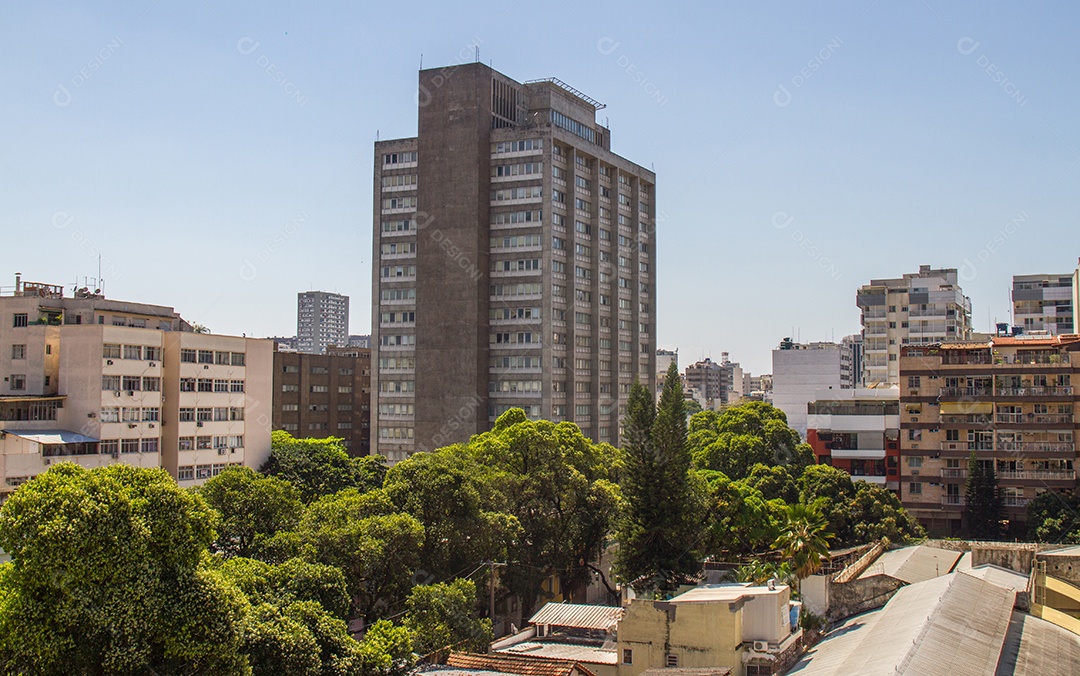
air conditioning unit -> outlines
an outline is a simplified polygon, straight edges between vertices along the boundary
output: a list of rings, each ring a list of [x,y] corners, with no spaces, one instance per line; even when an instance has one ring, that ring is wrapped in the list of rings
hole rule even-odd
[[[134,423],[129,423],[128,426],[130,428],[136,428],[138,424]]]
[[[768,652],[768,641],[753,641],[753,650],[756,652]]]
[[[111,453],[111,457],[115,459],[119,458],[121,456],[120,455],[119,451],[114,451]]]
[[[87,413],[87,417],[92,419],[96,417],[96,413],[92,412],[88,412],[90,413]]]
[[[155,424],[153,423],[151,423],[147,426],[151,429],[155,428]]]
[[[218,454],[221,455],[226,455],[227,451],[227,449],[225,448],[219,448],[218,450]]]
[[[156,366],[156,363],[154,362],[149,362],[149,367],[151,367],[151,368]]]
[[[43,461],[43,465],[47,466],[51,464],[51,459],[47,458],[46,457]]]
[[[201,421],[197,421],[196,426],[199,427],[203,427],[203,422]]]
[[[134,396],[136,391],[130,390],[128,391],[127,392],[128,396]]]
[[[116,397],[120,397],[121,396],[121,392],[119,391],[115,391],[114,394]]]
[[[911,470],[910,474],[912,475],[910,476],[918,476],[920,472],[918,471],[920,470]]]
[[[114,364],[113,360],[110,359],[106,361],[106,364],[112,366],[110,365],[114,365]]]

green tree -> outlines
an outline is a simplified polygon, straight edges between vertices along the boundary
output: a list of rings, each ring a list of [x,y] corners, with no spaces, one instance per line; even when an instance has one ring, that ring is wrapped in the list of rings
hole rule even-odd
[[[369,623],[391,613],[394,608],[400,609],[409,590],[419,562],[419,551],[423,541],[423,526],[411,515],[397,512],[382,490],[365,493],[350,488],[318,499],[309,506],[298,528],[298,537],[304,553],[320,563],[337,567],[344,573],[356,616],[364,617]]]
[[[800,500],[804,503],[811,505],[825,517],[830,532],[834,534],[837,543],[843,545],[854,544],[852,507],[856,492],[854,483],[847,472],[828,465],[813,465],[804,471],[798,481]]]
[[[520,598],[524,615],[530,614],[539,596],[543,583],[553,575],[558,577],[564,594],[570,596],[579,592],[592,575],[591,564],[600,559],[616,508],[618,490],[614,482],[615,449],[604,444],[594,444],[582,434],[580,428],[569,422],[529,421],[521,409],[510,409],[497,420],[492,430],[474,437],[465,448],[479,465],[488,467],[482,478],[482,494],[488,497],[485,511],[512,515],[520,527],[520,537],[509,558],[517,565],[508,567],[503,578],[509,590]]]
[[[227,467],[221,474],[208,480],[199,490],[200,494],[219,513],[218,538],[213,547],[228,556],[257,556],[258,544],[280,532],[294,530],[304,509],[298,491],[288,482],[273,476],[263,476],[247,467]]]
[[[490,618],[476,618],[477,594],[475,584],[470,580],[458,578],[452,582],[418,586],[413,589],[406,602],[406,613],[403,625],[409,632],[415,653],[432,661],[443,662],[450,651],[486,652],[492,639],[492,624]]]
[[[782,550],[785,557],[789,559],[793,570],[798,581],[816,573],[829,556],[829,542],[833,536],[827,529],[828,523],[823,515],[812,506],[799,503],[788,507],[786,518],[781,525],[781,530],[774,546]]]
[[[330,495],[347,488],[355,488],[363,492],[381,486],[386,473],[385,460],[380,456],[349,457],[341,438],[311,439],[296,439],[286,432],[278,430],[272,433],[271,456],[259,471],[265,474],[283,479],[297,487],[304,502],[310,502],[320,496]]]
[[[703,553],[715,559],[724,560],[767,550],[777,538],[778,524],[787,506],[780,500],[767,501],[759,490],[741,481],[732,481],[722,473],[708,470],[694,472],[695,488],[701,507],[701,523],[705,536],[702,546]]]
[[[702,540],[695,527],[695,496],[689,475],[690,459],[687,449],[687,426],[686,405],[677,368],[673,362],[666,376],[658,407],[654,408],[651,395],[643,385],[636,383],[632,386],[624,422],[623,471],[621,487],[624,500],[624,513],[618,535],[619,548],[616,568],[619,576],[642,592],[669,593],[700,571],[699,548]]]
[[[1027,520],[1028,536],[1032,541],[1069,544],[1080,544],[1080,491],[1047,491],[1039,495],[1027,505]]]
[[[13,557],[0,576],[0,662],[7,673],[196,673],[243,672],[247,662],[241,647],[247,603],[242,594],[223,580],[218,573],[200,567],[201,558],[214,538],[215,513],[201,497],[180,489],[165,471],[118,464],[91,470],[63,462],[24,485],[0,508],[0,546]]]
[[[292,559],[277,565],[240,557],[234,557],[221,562],[219,570],[224,578],[242,591],[253,604],[266,603],[285,605],[295,602],[316,602],[328,612],[341,619],[346,619],[349,615],[350,598],[346,579],[343,572],[337,567],[296,559]]]
[[[484,478],[491,470],[480,464],[462,447],[451,447],[428,453],[416,453],[388,470],[383,490],[396,508],[415,517],[424,526],[424,540],[420,553],[419,564],[426,578],[443,579],[485,560],[505,560],[520,531],[516,518],[510,515],[486,511],[487,501],[482,494]]]
[[[798,486],[789,466],[756,464],[751,469],[746,478],[741,481],[747,485],[757,489],[766,500],[780,499],[787,503],[797,502],[799,498]]]
[[[851,534],[850,540],[844,544],[861,544],[885,538],[895,544],[905,544],[919,538],[925,537],[926,533],[916,519],[909,514],[895,494],[882,486],[862,481],[854,482],[856,493],[848,509]]]
[[[795,477],[815,461],[810,446],[800,442],[799,433],[787,426],[786,414],[765,402],[746,402],[720,412],[706,411],[693,416],[690,420],[688,442],[694,466],[699,469],[717,470],[736,480],[746,478],[755,465],[762,464],[769,466],[781,465],[788,466]]]
[[[975,451],[972,451],[969,457],[967,478],[965,490],[965,503],[964,516],[968,537],[981,540],[997,540],[1001,534],[1001,523],[1003,516],[1002,498],[998,486],[993,461],[983,462],[977,458]]]

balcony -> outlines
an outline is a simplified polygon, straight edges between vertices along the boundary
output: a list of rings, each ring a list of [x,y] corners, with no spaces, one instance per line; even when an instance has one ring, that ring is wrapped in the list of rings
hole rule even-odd
[[[942,497],[941,502],[943,506],[965,506],[965,497],[961,495],[949,495]]]
[[[1028,498],[1013,496],[1004,496],[1002,502],[1005,507],[1016,508],[1025,508],[1030,501]]]
[[[991,419],[989,415],[975,414],[944,414],[940,416],[940,423],[959,423],[973,425],[981,425],[983,426],[991,424]]]
[[[1064,424],[1071,425],[1074,417],[1070,414],[1049,414],[997,413],[994,420],[998,424]]]
[[[1070,361],[1068,354],[1038,355],[1031,355],[1018,354],[1014,355],[996,355],[994,358],[994,365],[1069,365]]]
[[[1019,471],[999,471],[995,474],[999,480],[1030,480],[1053,481],[1070,481],[1075,480],[1075,470],[1021,470]]]
[[[1050,452],[1052,453],[1063,452],[1069,453],[1074,452],[1075,446],[1074,442],[1058,442],[1044,441],[1022,442],[1013,442],[999,441],[997,450],[1000,451],[1022,453],[1039,453]]]
[[[967,469],[963,468],[943,468],[941,471],[941,478],[947,478],[962,479],[967,477]]]
[[[1021,387],[1017,388],[1013,387],[997,388],[994,391],[995,396],[1004,397],[1052,396],[1071,396],[1073,392],[1073,387],[1047,386],[1038,386],[1036,387]]]
[[[993,395],[994,391],[988,387],[942,387],[939,394],[940,398],[971,397],[989,397]]]

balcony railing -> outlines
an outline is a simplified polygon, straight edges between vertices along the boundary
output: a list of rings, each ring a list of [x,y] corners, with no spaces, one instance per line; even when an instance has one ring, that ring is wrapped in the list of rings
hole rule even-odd
[[[1019,508],[1026,507],[1030,501],[1028,498],[1012,496],[1005,496],[1003,499],[1003,503],[1005,507],[1014,507]]]
[[[1030,355],[1018,354],[1016,355],[998,355],[994,357],[994,363],[1000,365],[1014,364],[1023,365],[1057,365],[1070,363],[1069,356],[1060,354],[1050,355]]]
[[[986,387],[941,387],[940,394],[941,397],[990,397],[993,393],[993,389]]]
[[[961,468],[943,468],[941,471],[941,478],[966,478],[967,474],[967,469]]]
[[[943,506],[965,506],[965,497],[961,495],[949,495],[942,497],[941,502]]]
[[[1053,442],[1045,441],[1023,442],[1013,442],[999,441],[997,450],[1008,452],[1074,452],[1076,445],[1072,442]]]
[[[944,414],[940,416],[940,422],[945,423],[961,423],[975,425],[991,425],[991,420],[990,416],[981,414]]]
[[[1071,424],[1074,417],[1070,414],[1048,414],[998,413],[995,417],[995,422],[999,424]]]
[[[1075,480],[1076,475],[1074,470],[1020,470],[1016,471],[998,471],[996,475],[998,479],[1007,480],[1027,480],[1064,481]]]
[[[993,393],[997,396],[1017,396],[1021,397],[1028,396],[1071,396],[1073,392],[1073,387],[1049,386],[1036,386],[1032,387],[1021,387],[1017,388],[1013,387],[996,388]]]

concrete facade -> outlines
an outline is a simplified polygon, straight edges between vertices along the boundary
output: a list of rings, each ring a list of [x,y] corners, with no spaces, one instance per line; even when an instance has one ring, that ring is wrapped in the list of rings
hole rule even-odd
[[[856,300],[861,312],[863,345],[862,376],[863,385],[899,384],[899,361],[901,348],[906,345],[968,339],[971,335],[971,300],[962,294],[956,268],[936,269],[924,264],[917,273],[904,274],[901,278],[872,280],[858,290]]]
[[[985,342],[964,342],[905,347],[901,355],[901,499],[905,506],[932,534],[957,535],[961,526],[969,454],[974,450],[980,462],[994,465],[1012,535],[1023,535],[1028,501],[1045,491],[1062,491],[1076,489],[1076,436],[1080,430],[1075,413],[1080,403],[1075,384],[1080,383],[1080,336],[995,337]]]
[[[366,348],[329,348],[330,353],[322,355],[278,352],[274,354],[274,378],[273,429],[286,431],[295,436],[317,438],[340,437],[351,455],[367,455],[370,451],[370,406],[371,350]]]
[[[1022,275],[1013,277],[1011,295],[1013,310],[1013,324],[1022,328],[1025,333],[1046,331],[1050,336],[1074,333],[1073,273],[1053,274]]]
[[[373,449],[395,463],[413,452],[466,441],[511,407],[522,407],[531,418],[574,421],[595,441],[618,443],[620,411],[635,377],[651,388],[655,386],[655,174],[610,152],[610,134],[594,120],[602,105],[554,79],[521,84],[479,63],[420,71],[418,137],[377,142],[375,149],[373,267]]]
[[[340,294],[318,291],[298,292],[297,307],[297,331],[295,348],[298,352],[317,354],[325,352],[327,346],[334,345],[347,346],[350,340],[349,329],[349,297]]]
[[[234,463],[258,468],[269,455],[273,341],[193,332],[172,308],[109,300],[82,292],[71,298],[64,296],[62,287],[32,284],[17,286],[14,296],[0,298],[0,371],[4,377],[0,395],[0,497],[57,462],[72,461],[89,468],[117,462],[166,469],[183,486],[196,485]]]
[[[786,414],[789,426],[805,436],[807,430],[807,405],[818,398],[821,392],[839,390],[845,386],[842,376],[843,350],[841,345],[834,343],[818,343],[800,344],[785,340],[772,354],[772,404]]]
[[[898,388],[860,389],[822,391],[817,399],[808,404],[806,439],[813,449],[818,463],[832,465],[849,473],[855,479],[884,485],[899,495],[900,429],[899,392]]]

